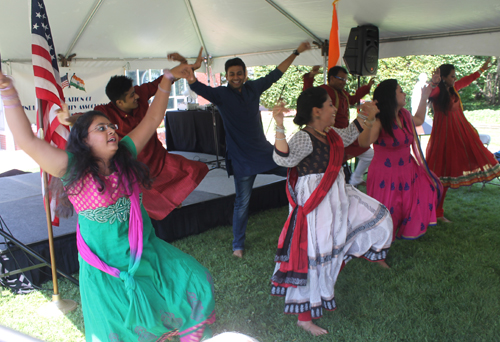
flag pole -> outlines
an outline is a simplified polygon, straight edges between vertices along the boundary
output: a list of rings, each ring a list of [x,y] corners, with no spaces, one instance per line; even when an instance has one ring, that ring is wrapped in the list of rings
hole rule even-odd
[[[77,307],[77,303],[73,300],[63,299],[60,298],[57,275],[57,269],[55,257],[52,220],[50,208],[49,192],[48,187],[48,179],[46,171],[41,168],[43,186],[44,194],[43,192],[44,199],[48,233],[49,246],[53,286],[53,290],[52,301],[43,305],[43,306],[38,309],[39,314],[46,317],[55,316],[68,313],[72,311]],[[43,112],[42,100],[37,99],[39,118],[39,134],[41,139],[44,139]]]

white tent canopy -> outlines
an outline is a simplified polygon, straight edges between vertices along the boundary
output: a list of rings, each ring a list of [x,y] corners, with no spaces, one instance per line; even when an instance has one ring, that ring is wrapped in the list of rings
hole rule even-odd
[[[162,68],[169,65],[165,58],[168,52],[177,51],[188,57],[195,57],[201,45],[210,54],[214,71],[222,71],[225,59],[240,55],[248,66],[280,63],[301,41],[308,40],[320,43],[329,38],[332,13],[332,0],[146,0],[139,1],[120,0],[44,0],[57,53],[67,56],[77,53],[72,65],[87,67],[139,69]],[[421,0],[417,1],[403,0],[342,0],[337,3],[341,44],[345,45],[351,28],[359,25],[372,24],[378,27],[380,32],[380,58],[418,54],[447,54],[500,55],[500,0]],[[3,63],[31,63],[30,0],[1,0],[0,7],[2,18],[0,25],[0,50]],[[321,64],[323,59],[319,48],[296,58],[296,64]]]

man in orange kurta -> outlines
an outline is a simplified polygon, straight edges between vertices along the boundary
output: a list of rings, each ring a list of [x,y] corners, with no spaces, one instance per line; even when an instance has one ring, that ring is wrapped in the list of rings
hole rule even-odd
[[[333,104],[338,110],[336,116],[334,127],[341,128],[346,128],[349,124],[349,106],[358,103],[363,97],[369,93],[374,81],[372,78],[368,84],[359,88],[354,95],[350,95],[345,89],[348,75],[347,70],[339,66],[333,66],[328,72],[328,84],[319,86],[326,90],[332,100]],[[355,171],[351,176],[349,183],[356,186],[363,182],[362,178],[373,158],[373,150],[370,148],[364,148],[360,147],[357,140],[344,149],[344,162],[354,157],[358,157],[359,161]],[[315,66],[311,72],[303,75],[303,90],[307,89],[313,86],[314,76],[319,73],[319,66]]]

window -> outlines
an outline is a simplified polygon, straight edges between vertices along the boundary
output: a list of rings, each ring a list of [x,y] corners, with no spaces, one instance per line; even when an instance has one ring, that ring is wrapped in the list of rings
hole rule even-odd
[[[189,90],[187,82],[185,79],[180,79],[173,84],[170,96],[168,105],[167,110],[177,110],[180,104],[186,104]],[[134,86],[139,85],[153,81],[159,77],[164,72],[160,69],[149,69],[147,70],[136,70],[126,71],[125,75],[131,78]]]

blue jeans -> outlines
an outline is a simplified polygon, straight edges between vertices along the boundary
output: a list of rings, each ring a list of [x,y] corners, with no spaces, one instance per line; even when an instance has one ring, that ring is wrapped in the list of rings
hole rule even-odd
[[[245,234],[249,213],[249,204],[253,186],[256,176],[255,175],[241,177],[239,176],[234,176],[235,191],[236,195],[233,214],[233,234],[234,238],[233,243],[233,251],[244,249]],[[268,174],[273,174],[286,177],[287,169],[283,167],[278,167],[263,173]]]

